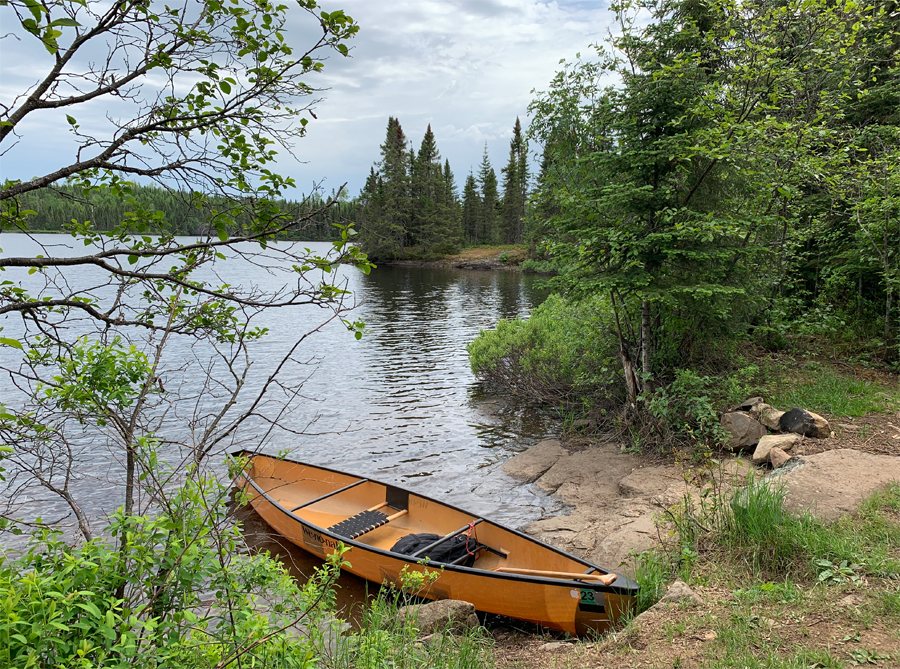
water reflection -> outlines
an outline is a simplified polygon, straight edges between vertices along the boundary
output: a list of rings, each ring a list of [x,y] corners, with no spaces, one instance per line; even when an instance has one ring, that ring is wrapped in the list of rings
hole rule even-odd
[[[338,321],[329,324],[305,342],[295,357],[306,364],[294,366],[289,382],[303,380],[302,400],[278,420],[285,431],[271,436],[263,446],[270,452],[285,451],[296,459],[400,484],[518,528],[558,507],[557,502],[511,480],[498,469],[502,460],[557,431],[557,424],[543,413],[482,392],[470,370],[465,347],[483,328],[493,328],[499,319],[527,315],[545,296],[531,277],[515,273],[430,268],[380,267],[367,276],[350,267],[340,267],[337,274],[361,304],[351,317],[365,320],[367,335],[357,342]],[[247,384],[250,391],[261,383],[285,349],[327,317],[320,309],[264,313],[262,324],[270,333],[252,347],[254,370]],[[95,514],[108,513],[121,503],[119,454],[91,448],[88,476],[77,487]],[[278,289],[286,275],[269,273],[261,266],[232,259],[213,268],[221,282]],[[191,361],[202,367],[208,353],[186,340],[172,343],[163,366],[176,371]],[[4,235],[3,248],[6,256],[33,253],[24,235]],[[197,379],[181,374],[181,391],[200,395],[198,402],[216,403],[216,397],[203,393]],[[41,277],[10,270],[5,277],[28,287]],[[57,510],[52,500],[41,499],[40,514],[56,517]],[[69,284],[90,280],[90,270],[65,275]],[[0,317],[5,336],[16,336],[16,321]],[[241,434],[241,444],[249,448],[260,443],[253,432]],[[166,429],[185,431],[186,420],[180,417]],[[325,251],[328,244],[305,243],[311,247]],[[73,248],[60,250],[59,256],[81,252]],[[0,402],[8,389],[0,386]],[[12,355],[8,348],[0,356]]]

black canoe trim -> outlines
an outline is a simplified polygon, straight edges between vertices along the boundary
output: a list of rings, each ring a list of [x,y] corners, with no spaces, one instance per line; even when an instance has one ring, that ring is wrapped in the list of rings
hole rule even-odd
[[[641,586],[622,574],[609,571],[514,529],[493,521],[488,522],[531,542],[574,560],[579,563],[603,574],[616,573],[617,579],[608,587],[599,582],[594,583],[498,572],[448,563],[430,563],[442,567],[447,570],[471,574],[485,575],[506,580],[534,582],[549,585],[570,587],[573,583],[578,587],[632,597],[636,595]],[[418,564],[417,560],[408,556],[382,549],[337,535],[291,513],[247,476],[241,476],[260,494],[275,507],[290,517],[293,521],[306,526],[334,540],[372,553],[386,556],[413,564]],[[254,457],[259,456],[288,462],[354,478],[355,475],[328,467],[302,462],[286,457],[280,457],[240,449],[230,454],[234,457]],[[468,515],[474,515],[467,511],[448,503],[416,493],[418,497],[447,507]],[[391,487],[396,487],[369,477],[368,481]]]

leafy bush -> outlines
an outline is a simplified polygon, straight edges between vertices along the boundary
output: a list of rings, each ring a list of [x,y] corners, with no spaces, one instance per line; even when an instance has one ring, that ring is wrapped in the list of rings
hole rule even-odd
[[[652,442],[658,450],[664,450],[672,442],[683,444],[702,452],[707,452],[717,449],[727,441],[728,436],[720,422],[720,412],[723,406],[735,404],[747,397],[759,372],[757,366],[749,365],[732,373],[718,376],[703,376],[690,369],[676,369],[672,382],[655,390],[644,397],[646,408],[654,420]],[[643,434],[640,439],[646,442],[651,435]]]
[[[298,586],[280,563],[266,554],[250,555],[240,552],[239,528],[227,518],[222,487],[208,481],[190,481],[168,503],[168,512],[153,518],[115,514],[105,534],[112,539],[97,539],[72,548],[58,534],[47,530],[34,536],[25,554],[0,556],[0,667],[66,667],[86,669],[123,666],[184,668],[223,667],[314,667],[325,618],[333,604],[332,584],[341,558],[336,557],[304,586]],[[285,629],[302,619],[309,632],[305,638],[290,637]],[[206,508],[209,499],[220,500],[214,509]]]
[[[570,302],[559,296],[551,296],[531,313],[527,320],[501,320],[494,331],[483,331],[468,346],[471,367],[474,373],[486,382],[524,399],[560,406],[576,402],[589,408],[604,398],[617,397],[620,393],[615,341],[610,326],[612,315],[605,299],[599,298]]]
[[[675,380],[667,386],[659,388],[646,397],[646,406],[666,436],[713,448],[727,441],[727,436],[719,421],[719,413],[716,402],[711,398],[712,388],[719,380],[699,375],[691,370],[677,370]]]
[[[521,269],[527,273],[550,275],[555,275],[563,272],[566,266],[561,260],[555,259],[527,258],[521,264]]]

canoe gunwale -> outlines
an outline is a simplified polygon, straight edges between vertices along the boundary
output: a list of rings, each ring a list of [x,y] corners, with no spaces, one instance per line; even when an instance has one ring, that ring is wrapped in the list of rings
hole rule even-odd
[[[524,582],[570,588],[574,585],[581,589],[586,589],[629,597],[635,596],[640,586],[629,578],[617,572],[612,572],[566,552],[519,531],[496,522],[486,521],[521,538],[574,560],[585,567],[590,567],[586,574],[598,571],[605,574],[616,573],[617,579],[614,583],[608,586],[598,582],[562,579],[500,572],[449,563],[431,561],[428,565],[464,574],[485,576],[517,582]],[[272,505],[290,518],[292,522],[309,527],[327,537],[363,551],[386,556],[403,561],[411,565],[419,565],[421,559],[383,549],[338,535],[294,514],[278,502],[259,486],[252,478],[245,474],[241,477]],[[364,479],[373,483],[388,486],[392,485],[367,477],[361,477],[327,467],[302,462],[284,457],[280,458],[270,455],[241,449],[230,454],[234,457],[253,457],[260,456],[347,476]],[[477,518],[475,514],[445,502],[415,493],[418,497]]]

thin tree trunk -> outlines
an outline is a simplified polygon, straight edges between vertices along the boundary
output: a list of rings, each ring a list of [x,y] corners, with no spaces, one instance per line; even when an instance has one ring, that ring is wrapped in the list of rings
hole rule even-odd
[[[651,310],[650,302],[646,300],[642,300],[641,309],[641,349],[642,379],[645,390],[651,390],[652,386],[651,382],[652,366],[652,333]]]
[[[892,304],[892,287],[890,273],[890,266],[888,240],[888,224],[889,220],[886,214],[883,238],[883,247],[884,251],[882,256],[883,260],[884,271],[886,290],[886,298],[884,318],[884,332],[885,346],[889,345],[891,334],[890,319]]]
[[[630,405],[634,405],[640,392],[640,385],[634,371],[634,366],[632,361],[628,352],[628,348],[623,335],[619,316],[618,307],[615,300],[614,293],[610,290],[610,295],[615,317],[616,323],[617,334],[620,346],[620,359],[622,364],[626,387],[627,396],[627,400]]]

